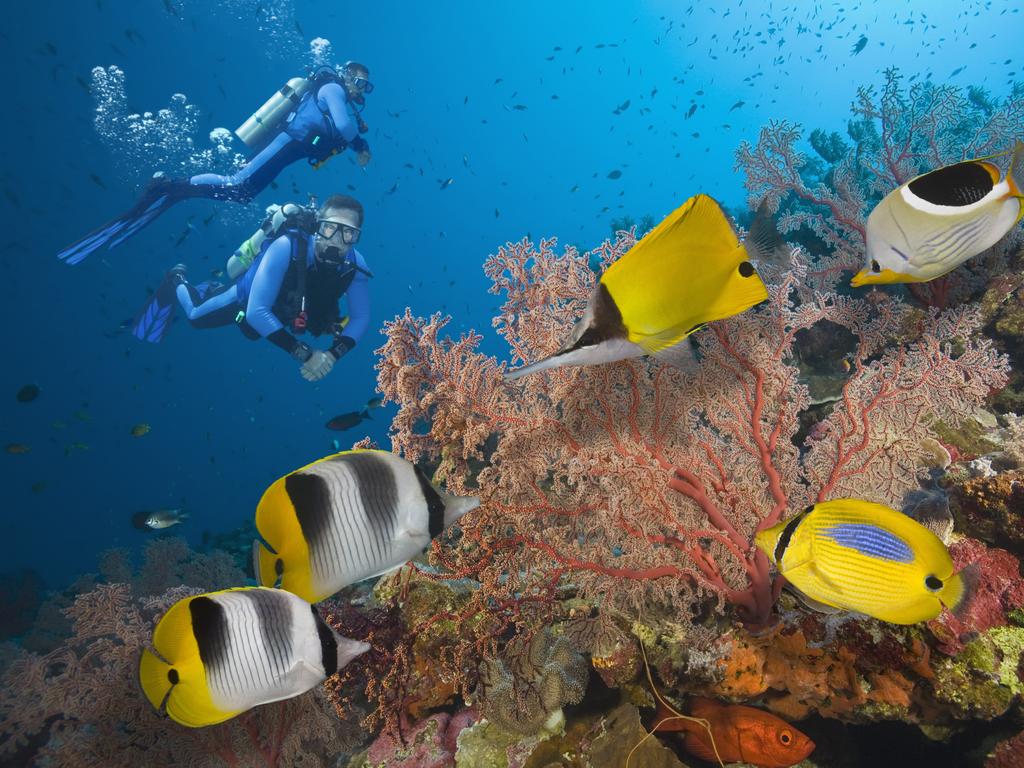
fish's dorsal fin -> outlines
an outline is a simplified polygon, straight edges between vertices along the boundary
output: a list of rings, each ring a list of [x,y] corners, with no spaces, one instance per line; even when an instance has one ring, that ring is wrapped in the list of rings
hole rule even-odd
[[[779,232],[769,212],[767,198],[764,198],[759,206],[754,219],[744,240],[744,246],[751,261],[760,264],[778,261],[776,254],[785,247],[785,240]]]
[[[938,168],[919,176],[907,183],[906,187],[910,194],[909,204],[919,210],[929,210],[928,206],[940,206],[944,208],[962,208],[978,202],[991,192],[999,180],[999,170],[995,165],[983,160],[969,160]]]

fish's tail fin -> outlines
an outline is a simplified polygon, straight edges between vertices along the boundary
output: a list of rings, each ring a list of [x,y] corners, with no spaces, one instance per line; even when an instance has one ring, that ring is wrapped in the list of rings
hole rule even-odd
[[[444,524],[446,528],[458,521],[462,516],[480,506],[480,499],[476,496],[457,496],[444,491],[438,491],[444,504]]]
[[[373,420],[371,416],[370,415],[369,410],[368,408],[364,408],[364,409],[361,413],[361,418],[365,420]]]
[[[972,563],[945,581],[944,587],[938,593],[939,598],[943,605],[951,611],[957,618],[962,619],[972,602],[972,597],[976,592],[980,577],[980,567],[978,563]]]

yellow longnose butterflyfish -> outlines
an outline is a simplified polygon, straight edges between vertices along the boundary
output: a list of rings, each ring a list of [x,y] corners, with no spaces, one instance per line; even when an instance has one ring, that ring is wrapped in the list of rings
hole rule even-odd
[[[718,202],[703,193],[688,199],[603,273],[590,297],[582,318],[576,323],[568,343],[556,354],[505,374],[508,381],[538,371],[570,365],[594,365],[646,355],[673,357],[690,334],[709,322],[734,316],[767,299],[767,290],[754,266],[783,243],[764,209],[760,210],[745,241],[741,242]]]

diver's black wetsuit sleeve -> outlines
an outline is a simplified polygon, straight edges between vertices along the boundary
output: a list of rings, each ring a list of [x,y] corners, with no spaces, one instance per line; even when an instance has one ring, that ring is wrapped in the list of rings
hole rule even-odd
[[[331,352],[338,359],[355,347],[368,328],[370,320],[370,304],[368,280],[369,271],[364,258],[359,251],[354,251],[354,258],[358,271],[346,294],[349,321],[345,328],[344,334],[340,336],[331,348]]]
[[[300,342],[290,333],[283,328],[281,328],[266,336],[266,339],[280,348],[287,352],[301,362],[305,362],[310,357],[312,353],[308,346]]]

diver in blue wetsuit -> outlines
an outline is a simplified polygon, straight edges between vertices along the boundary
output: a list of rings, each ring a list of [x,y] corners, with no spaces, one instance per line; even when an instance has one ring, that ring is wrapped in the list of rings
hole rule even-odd
[[[235,132],[256,154],[235,174],[228,176],[206,173],[187,178],[169,179],[159,174],[149,184],[137,204],[129,211],[61,251],[57,257],[75,265],[97,249],[115,247],[141,230],[165,211],[182,200],[197,197],[246,203],[266,187],[287,166],[304,158],[316,166],[349,147],[354,151],[359,165],[364,168],[372,158],[368,143],[360,134],[368,130],[360,115],[366,95],[374,90],[366,66],[349,61],[339,73],[328,67],[321,67],[308,78],[293,78]]]
[[[180,264],[170,271],[133,326],[133,333],[142,340],[160,341],[172,319],[175,303],[179,303],[193,327],[208,328],[238,323],[245,334],[252,339],[265,338],[288,353],[301,365],[300,374],[309,381],[319,381],[329,373],[337,360],[354,348],[367,329],[369,322],[368,268],[362,255],[354,247],[360,237],[364,214],[361,204],[353,198],[335,194],[316,212],[291,205],[280,236],[265,239],[252,263],[236,283],[211,289],[208,285],[192,286],[185,278],[185,269]],[[334,341],[328,350],[313,349],[292,333],[331,334]],[[343,320],[338,305],[342,296],[347,298],[348,316]]]

